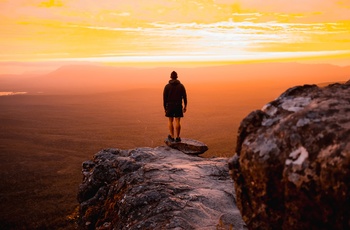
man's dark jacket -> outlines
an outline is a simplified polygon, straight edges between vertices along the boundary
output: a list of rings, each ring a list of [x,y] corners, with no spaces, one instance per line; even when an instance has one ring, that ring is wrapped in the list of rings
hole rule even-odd
[[[182,100],[184,101],[184,105],[186,108],[187,104],[187,96],[186,91],[184,86],[180,81],[176,79],[171,79],[173,80],[169,80],[169,82],[165,87],[163,93],[163,104],[165,111],[167,107],[167,104],[180,105],[182,104]]]

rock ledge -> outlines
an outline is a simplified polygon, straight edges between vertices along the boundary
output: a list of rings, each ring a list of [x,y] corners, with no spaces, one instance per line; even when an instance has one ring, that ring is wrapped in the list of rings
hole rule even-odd
[[[92,160],[83,163],[83,183],[79,186],[78,199],[80,204],[79,223],[79,229],[187,229],[246,229],[235,203],[235,198],[233,182],[229,175],[227,162],[227,158],[213,158],[207,159],[185,154],[181,151],[165,146],[154,148],[139,148],[130,150],[110,149],[103,150],[97,153]]]

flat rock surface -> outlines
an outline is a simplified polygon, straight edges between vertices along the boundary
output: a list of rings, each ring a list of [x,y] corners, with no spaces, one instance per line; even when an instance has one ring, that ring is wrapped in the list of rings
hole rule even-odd
[[[182,138],[181,141],[182,142],[173,142],[168,139],[165,139],[165,141],[166,145],[170,147],[181,151],[184,153],[192,155],[198,155],[202,154],[208,150],[208,149],[207,145],[202,142],[195,140],[186,138]]]
[[[237,196],[237,205],[241,211],[243,218],[250,229],[350,229],[350,102],[350,82],[343,84],[335,84],[320,88],[315,85],[306,85],[289,89],[277,99],[269,103],[261,110],[254,111],[243,120],[239,128],[236,155],[230,159],[230,167],[235,184]]]
[[[92,160],[83,163],[83,183],[79,186],[78,199],[80,204],[79,223],[79,229],[187,229],[245,229],[245,225],[235,204],[235,195],[232,180],[228,171],[227,158],[212,158],[208,159],[185,154],[181,151],[165,146],[154,148],[138,148],[130,150],[110,149],[103,150],[96,154]]]

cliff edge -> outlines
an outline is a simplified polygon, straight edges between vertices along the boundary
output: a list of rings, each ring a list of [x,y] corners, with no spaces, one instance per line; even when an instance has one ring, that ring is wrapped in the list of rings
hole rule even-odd
[[[196,229],[244,229],[244,223],[236,206],[233,182],[229,174],[227,160],[226,158],[212,158],[208,159],[189,155],[167,146],[163,146],[155,148],[138,148],[130,150],[110,149],[103,150],[96,154],[92,160],[83,163],[83,183],[79,186],[78,199],[80,206],[79,225],[80,229]]]
[[[139,148],[130,150],[106,149],[96,154],[92,160],[83,163],[83,183],[79,186],[78,200],[80,204],[79,225],[81,229],[247,229],[324,229],[350,229],[350,82],[343,84],[333,84],[322,88],[315,85],[300,86],[289,89],[278,98],[268,104],[261,110],[253,111],[242,121],[238,131],[236,154],[227,162],[227,158],[203,158],[195,156],[201,153],[206,149],[198,149],[193,155],[183,154],[184,144],[175,149],[168,146],[153,148]],[[229,168],[232,180],[229,175]]]

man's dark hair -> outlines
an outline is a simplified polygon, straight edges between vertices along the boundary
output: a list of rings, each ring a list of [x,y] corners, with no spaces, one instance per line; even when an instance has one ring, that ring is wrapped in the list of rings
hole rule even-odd
[[[171,74],[171,78],[173,79],[177,79],[177,77],[178,77],[176,72],[174,70]]]

